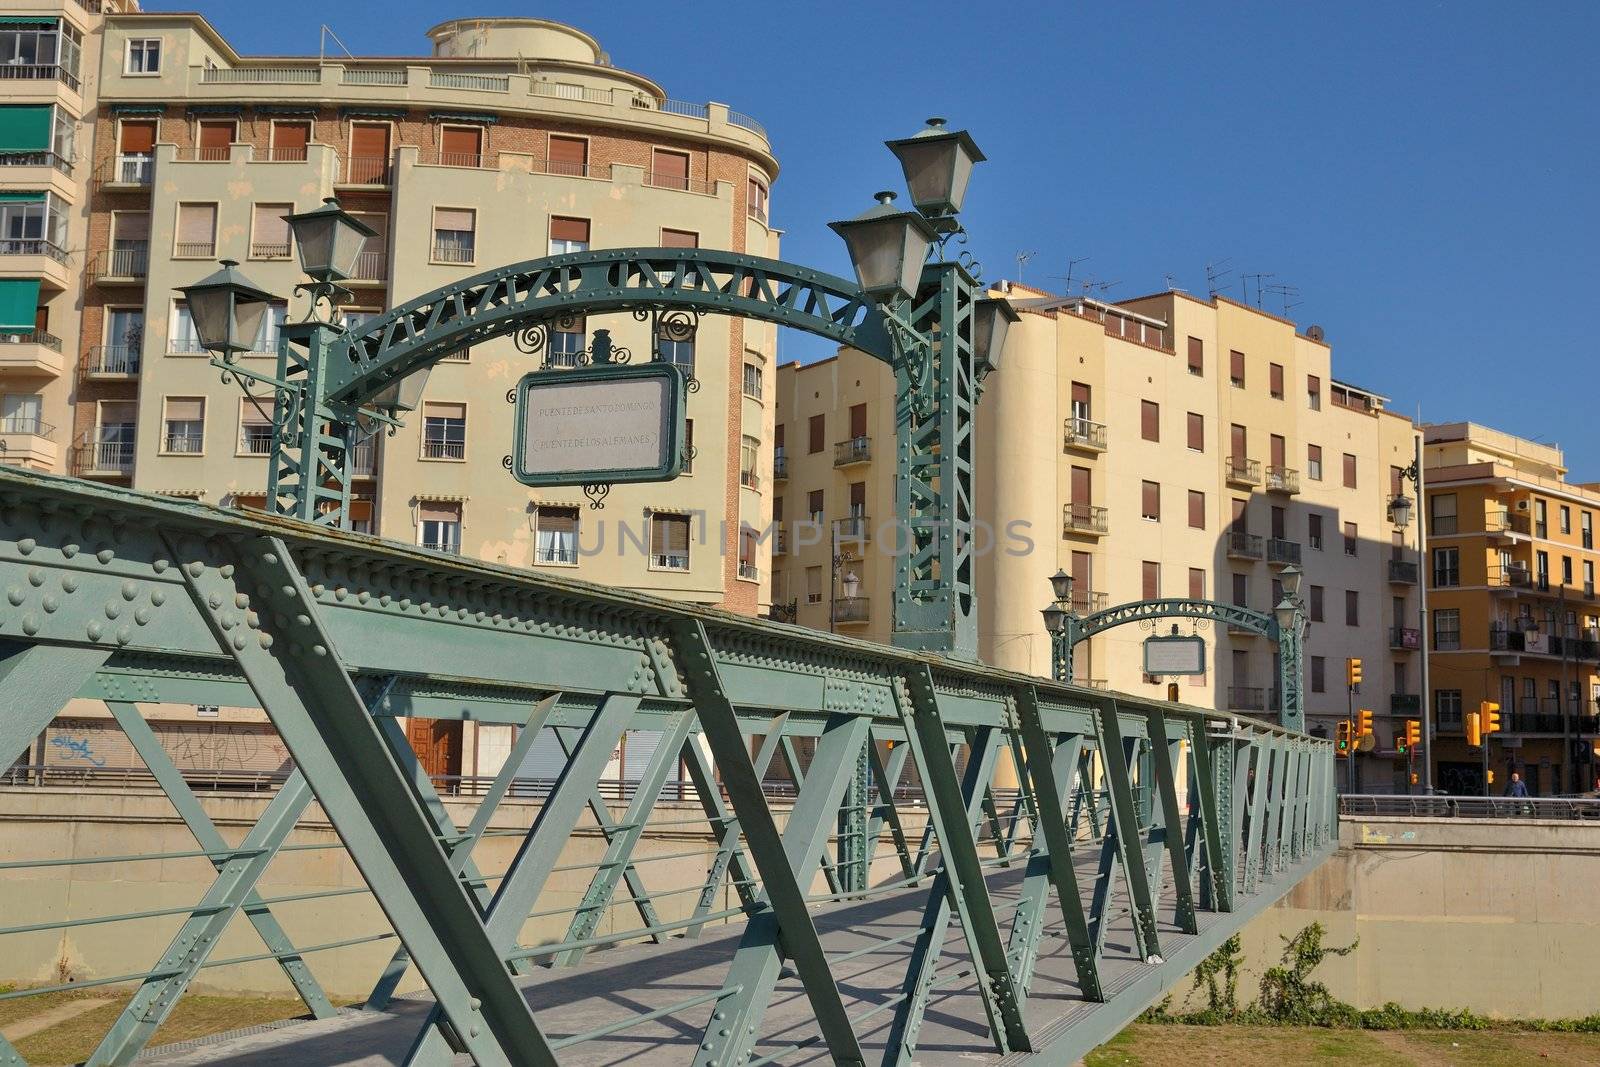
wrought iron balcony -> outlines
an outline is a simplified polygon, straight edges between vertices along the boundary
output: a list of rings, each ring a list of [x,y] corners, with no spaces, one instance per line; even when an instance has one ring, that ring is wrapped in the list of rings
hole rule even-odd
[[[101,252],[96,255],[91,272],[96,284],[106,284],[117,281],[133,283],[142,282],[148,273],[149,253],[147,242],[128,242],[122,247]]]
[[[270,424],[246,424],[241,428],[239,452],[250,455],[268,455],[272,452],[273,428]]]
[[[861,596],[836,598],[833,607],[833,621],[837,624],[855,624],[869,622],[870,608],[869,598]]]
[[[774,452],[773,473],[774,481],[783,481],[788,479],[789,475],[788,459],[784,450],[780,449]]]
[[[141,360],[140,345],[104,345],[91,347],[81,366],[81,374],[86,379],[120,379],[136,377],[139,373]]]
[[[1419,570],[1417,562],[1403,560],[1391,559],[1387,565],[1388,581],[1393,584],[1415,585],[1418,581]]]
[[[34,151],[8,151],[0,151],[0,168],[9,167],[51,167],[65,174],[71,175],[73,162],[53,151],[48,150]]]
[[[1533,574],[1526,565],[1514,563],[1510,566],[1493,566],[1488,569],[1487,583],[1490,587],[1504,590],[1531,589],[1534,583]]]
[[[1067,451],[1092,452],[1096,453],[1105,451],[1107,446],[1106,428],[1105,424],[1080,417],[1068,417],[1064,423],[1063,449]]]
[[[867,462],[871,459],[871,439],[865,435],[836,443],[834,454],[834,467],[844,467]]]
[[[1286,467],[1269,465],[1266,469],[1266,491],[1291,495],[1298,494],[1300,490],[1300,472],[1296,469]]]
[[[173,454],[198,455],[203,451],[203,434],[191,432],[167,432],[162,439],[162,452]]]
[[[44,330],[34,330],[26,333],[14,334],[0,334],[0,378],[11,376],[59,376],[63,368],[62,343],[60,339]]]
[[[737,576],[741,579],[752,581],[758,581],[760,576],[759,568],[754,562],[748,561],[739,561]]]
[[[1419,649],[1421,645],[1421,632],[1419,628],[1403,627],[1391,627],[1389,631],[1389,646],[1391,650],[1412,651]]]
[[[1242,686],[1229,686],[1228,691],[1228,709],[1255,712],[1262,712],[1266,710],[1266,689],[1262,687]]]
[[[1260,560],[1264,558],[1264,540],[1262,536],[1234,530],[1228,532],[1227,555],[1231,558],[1253,560]]]
[[[1302,547],[1300,543],[1278,538],[1271,538],[1266,541],[1266,559],[1269,564],[1277,566],[1300,565],[1302,557]]]
[[[740,475],[740,483],[742,487],[754,490],[759,490],[761,486],[761,481],[760,476],[755,470],[741,470]]]
[[[1063,506],[1063,536],[1076,535],[1100,536],[1107,533],[1107,509],[1100,506],[1070,503]]]
[[[354,446],[350,454],[350,474],[355,477],[374,477],[376,472],[377,450],[375,441],[370,438]]]
[[[44,256],[58,263],[65,265],[68,261],[67,252],[50,240],[35,238],[0,238],[0,256]]]
[[[1528,514],[1514,512],[1507,508],[1491,509],[1485,516],[1485,533],[1502,537],[1525,536],[1530,535],[1531,525]],[[1436,527],[1429,532],[1436,533],[1441,532]]]
[[[863,542],[869,539],[871,535],[870,520],[866,515],[853,515],[847,517],[834,520],[834,529],[838,540],[842,542],[848,541]]]
[[[1390,697],[1390,713],[1397,715],[1410,715],[1419,714],[1421,709],[1421,698],[1419,694],[1392,693]]]
[[[39,80],[60,81],[75,92],[82,90],[80,80],[66,66],[54,63],[43,64],[9,62],[0,65],[0,80]]]
[[[459,460],[464,458],[464,441],[458,441],[436,438],[425,438],[422,444],[422,452],[423,458],[432,459],[444,459]]]
[[[0,418],[0,435],[9,435],[13,434],[37,437],[47,440],[53,439],[56,427],[33,416],[8,416]]]
[[[1226,461],[1226,479],[1228,484],[1240,487],[1255,487],[1261,485],[1261,465],[1259,461],[1243,457],[1229,456]]]
[[[342,176],[344,181],[340,184],[366,186],[389,186],[392,182],[392,165],[388,156],[351,156],[345,163]]]
[[[75,449],[74,472],[79,477],[100,476],[124,476],[132,473],[135,449],[133,440],[110,442],[88,442],[81,444]]]
[[[355,272],[349,282],[384,282],[387,277],[387,253],[382,250],[367,250],[358,254],[354,268]]]
[[[1104,610],[1108,605],[1108,592],[1082,590],[1074,588],[1070,598],[1071,610],[1076,614],[1081,616]]]

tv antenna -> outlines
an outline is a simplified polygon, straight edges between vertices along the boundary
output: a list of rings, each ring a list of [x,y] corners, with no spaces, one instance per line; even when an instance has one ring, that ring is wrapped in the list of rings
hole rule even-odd
[[[1275,277],[1272,272],[1261,272],[1241,275],[1244,285],[1245,303],[1249,303],[1250,280],[1255,279],[1256,305],[1259,309],[1262,305],[1263,279]]]
[[[1038,253],[1035,251],[1018,251],[1015,256],[1017,264],[1017,279],[1018,285],[1022,283],[1024,267],[1028,261],[1035,257]]]
[[[1290,299],[1299,297],[1302,293],[1298,286],[1283,283],[1267,285],[1266,291],[1281,298],[1283,316],[1287,319],[1290,309],[1300,306],[1303,301]]]
[[[1220,282],[1230,274],[1231,270],[1226,269],[1232,259],[1225,259],[1216,263],[1209,262],[1205,265],[1209,298],[1215,298],[1220,292]]]
[[[319,43],[319,65],[327,60],[327,43],[330,37],[347,58],[355,58],[331,27],[323,23],[320,28],[321,32]]]
[[[1167,272],[1163,274],[1168,291],[1183,291],[1182,287],[1177,284],[1176,279],[1177,275],[1171,272]]]
[[[1091,257],[1080,257],[1069,260],[1067,272],[1064,276],[1051,276],[1054,280],[1063,280],[1063,294],[1071,294],[1076,266],[1086,261]]]

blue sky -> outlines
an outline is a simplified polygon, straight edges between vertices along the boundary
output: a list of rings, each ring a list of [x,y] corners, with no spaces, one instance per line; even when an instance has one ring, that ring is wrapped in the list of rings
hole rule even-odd
[[[1173,284],[1204,296],[1207,263],[1224,263],[1223,292],[1255,302],[1254,273],[1299,288],[1288,316],[1325,327],[1338,375],[1392,397],[1394,407],[1435,421],[1468,418],[1566,447],[1575,477],[1600,478],[1596,439],[1600,217],[1600,68],[1591,50],[1600,33],[1600,3],[1550,0],[1518,9],[1491,2],[1190,3],[914,4],[640,4],[449,6],[435,2],[344,3],[277,0],[272,4],[200,4],[241,52],[314,53],[324,18],[356,54],[421,53],[426,26],[455,15],[520,14],[565,20],[597,36],[617,65],[653,76],[677,99],[723,101],[767,125],[783,168],[772,199],[786,258],[848,275],[841,244],[824,224],[868,207],[873,190],[902,187],[897,167],[880,140],[913,132],[933,113],[969,129],[990,159],[975,176],[965,218],[986,278],[1016,277],[1018,252],[1035,252],[1022,277],[1055,289],[1075,258],[1074,275],[1113,283],[1104,298],[1131,297]],[[810,359],[822,346],[788,333],[781,356]],[[1284,297],[1267,291],[1262,304],[1281,314]],[[147,0],[150,9],[190,5]]]

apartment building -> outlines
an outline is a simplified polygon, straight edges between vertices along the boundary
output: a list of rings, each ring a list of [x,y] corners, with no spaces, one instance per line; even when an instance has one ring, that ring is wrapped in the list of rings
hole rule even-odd
[[[1202,301],[1177,291],[1111,304],[1001,283],[998,288],[1023,312],[977,409],[979,654],[1000,666],[1046,675],[1051,653],[1038,611],[1050,600],[1049,575],[1061,568],[1074,575],[1074,607],[1081,615],[1114,604],[1159,597],[1197,597],[1270,611],[1283,597],[1278,575],[1288,564],[1300,565],[1311,620],[1306,657],[1307,724],[1327,736],[1350,707],[1374,710],[1378,747],[1357,760],[1365,791],[1404,788],[1406,767],[1395,755],[1393,732],[1420,709],[1417,552],[1387,510],[1416,446],[1411,422],[1385,409],[1385,398],[1333,378],[1330,348],[1315,331],[1221,297]],[[895,429],[892,376],[883,364],[849,350],[817,363],[779,367],[774,612],[803,624],[887,641],[891,625]],[[1211,669],[1185,681],[1182,700],[1257,715],[1276,706],[1277,666],[1273,645],[1247,632],[1207,628]],[[1074,664],[1080,681],[1124,691],[1158,693],[1167,681],[1142,674],[1142,642],[1152,632],[1130,624],[1080,644]],[[1349,695],[1344,682],[1347,656],[1363,659],[1362,691]]]
[[[1454,794],[1482,794],[1485,765],[1496,774],[1488,792],[1502,794],[1515,771],[1537,796],[1595,789],[1595,745],[1600,742],[1600,607],[1595,600],[1595,523],[1600,511],[1600,484],[1569,482],[1561,449],[1468,422],[1424,426],[1430,630],[1430,680],[1437,732],[1434,753],[1437,785]],[[1468,747],[1463,731],[1463,714],[1479,709],[1483,700],[1500,704],[1502,730],[1488,739],[1486,750]]]
[[[245,365],[271,372],[282,324],[307,310],[292,288],[302,279],[284,215],[313,209],[332,196],[374,230],[339,316],[351,328],[395,305],[482,271],[551,254],[630,246],[705,247],[777,257],[780,234],[768,224],[768,195],[778,167],[760,123],[721,104],[675,101],[654,79],[614,67],[596,40],[576,28],[537,18],[459,18],[428,28],[425,55],[392,57],[241,56],[201,14],[128,11],[72,0],[46,0],[0,22],[0,43],[29,62],[0,68],[0,131],[14,147],[0,173],[4,222],[0,280],[13,344],[0,346],[5,461],[224,506],[264,507],[272,420],[271,397],[247,394],[209,365],[178,290],[233,259],[256,285],[283,298],[266,318]],[[620,314],[549,322],[541,352],[529,354],[508,337],[466,349],[433,369],[421,406],[395,436],[374,436],[357,450],[354,520],[360,530],[445,551],[668,595],[754,615],[769,609],[767,545],[752,532],[767,526],[774,419],[766,389],[776,327],[732,318]],[[614,486],[597,511],[578,487],[530,490],[513,481],[500,462],[513,448],[508,389],[529,370],[579,365],[597,328],[639,360],[670,359],[691,375],[689,471],[671,483]],[[474,731],[445,726],[441,736],[413,738],[441,773],[475,773]]]

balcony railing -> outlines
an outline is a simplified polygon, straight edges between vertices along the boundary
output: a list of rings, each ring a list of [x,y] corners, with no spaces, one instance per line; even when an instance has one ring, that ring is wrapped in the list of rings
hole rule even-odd
[[[435,262],[465,264],[472,263],[475,258],[475,246],[471,244],[452,243],[434,244],[432,252],[432,258]]]
[[[444,71],[430,71],[429,84],[431,88],[438,88],[507,93],[510,87],[509,75],[492,75],[448,72]]]
[[[740,561],[738,564],[738,571],[737,576],[741,579],[752,581],[759,581],[760,573],[759,568],[754,562],[746,561]]]
[[[572,565],[578,562],[577,544],[569,542],[556,542],[537,547],[535,551],[535,561],[544,564],[559,564]]]
[[[742,487],[754,490],[759,490],[761,486],[761,479],[759,474],[753,470],[740,470],[740,483]]]
[[[200,80],[202,84],[249,84],[256,85],[317,84],[320,80],[320,67],[202,67]]]
[[[273,440],[273,426],[264,424],[249,424],[242,427],[240,437],[240,452],[250,455],[267,455],[271,453]]]
[[[13,334],[0,334],[0,344],[25,345],[31,344],[40,345],[58,353],[62,351],[62,340],[46,331],[36,329],[27,333]]]
[[[1261,465],[1259,461],[1243,457],[1229,456],[1226,462],[1226,480],[1231,484],[1240,486],[1253,487],[1261,484]]]
[[[349,465],[351,475],[355,477],[371,477],[375,475],[376,471],[377,450],[375,442],[370,438],[358,444],[351,450]]]
[[[142,242],[97,253],[91,273],[97,282],[104,282],[111,279],[142,279],[148,275],[149,255],[148,244]]]
[[[424,438],[422,446],[422,453],[424,458],[437,459],[464,459],[464,442],[430,438]]]
[[[690,178],[668,172],[658,172],[650,171],[645,174],[645,184],[652,187],[705,194],[714,194],[716,190],[716,182]]]
[[[163,435],[163,451],[167,453],[182,454],[201,454],[203,446],[203,435],[198,433],[184,432],[180,433],[167,433]]]
[[[786,532],[781,526],[776,528],[772,532],[772,554],[775,556],[781,556],[786,554],[788,549]]]
[[[140,368],[141,353],[139,345],[107,345],[91,347],[82,366],[82,374],[87,378],[108,377],[131,377],[137,375]]]
[[[1107,531],[1107,508],[1100,506],[1070,503],[1063,506],[1063,535],[1074,534],[1104,535]]]
[[[1531,588],[1534,583],[1534,576],[1526,565],[1513,565],[1508,567],[1504,566],[1493,566],[1488,569],[1487,584],[1507,588]]]
[[[370,250],[359,253],[356,260],[351,281],[384,281],[387,277],[387,253],[382,250]]]
[[[291,244],[287,242],[252,242],[249,255],[254,259],[288,259],[291,253]]]
[[[838,624],[857,623],[864,623],[870,620],[870,605],[869,598],[860,596],[839,598],[834,601],[833,610],[833,621]]]
[[[53,425],[31,416],[0,417],[0,434],[15,434],[39,437],[48,440],[53,439],[56,429]]]
[[[1296,469],[1280,466],[1269,465],[1266,469],[1266,489],[1270,492],[1277,492],[1291,495],[1300,493],[1300,472]]]
[[[133,467],[135,447],[132,441],[92,442],[80,445],[76,450],[75,465],[77,474],[105,474],[122,475],[130,473]]]
[[[834,528],[839,541],[864,541],[871,537],[870,520],[866,515],[853,515],[847,517],[834,520]]]
[[[1262,687],[1240,686],[1229,686],[1228,691],[1228,708],[1235,710],[1259,712],[1266,710],[1266,689]]]
[[[460,554],[460,546],[458,541],[443,539],[438,540],[425,540],[421,542],[421,547],[429,550],[451,554]]]
[[[113,185],[123,185],[135,187],[150,187],[153,183],[155,161],[153,156],[140,154],[120,156],[108,162],[96,175],[96,184],[100,186]]]
[[[13,256],[44,256],[64,265],[68,262],[68,254],[51,240],[26,238],[0,238],[0,255]]]
[[[560,99],[579,100],[595,103],[610,104],[613,98],[612,90],[595,88],[576,83],[541,81],[535,81],[530,84],[530,95]]]
[[[0,65],[0,80],[58,80],[76,92],[81,90],[81,84],[78,78],[65,67],[58,64],[46,64],[6,63]]]
[[[166,350],[168,354],[187,355],[201,354],[205,352],[197,336],[190,336],[169,338]]]
[[[774,481],[779,481],[786,480],[789,475],[789,469],[787,455],[782,451],[778,451],[774,453],[773,473]]]
[[[1459,630],[1436,630],[1433,636],[1433,646],[1435,651],[1455,651],[1461,649],[1461,636]]]
[[[183,259],[209,259],[215,257],[215,238],[211,240],[191,242],[177,242],[174,247],[174,258]]]
[[[1387,563],[1388,582],[1395,584],[1403,584],[1414,585],[1418,583],[1419,570],[1417,562],[1392,559]]]
[[[1228,531],[1227,555],[1234,558],[1260,560],[1264,558],[1264,540],[1262,536],[1242,531]]]
[[[346,161],[344,169],[344,184],[367,186],[388,186],[392,183],[391,162],[388,156],[352,156]]]
[[[1076,614],[1081,616],[1104,610],[1108,605],[1108,592],[1081,590],[1075,588],[1070,597],[1071,610]]]
[[[353,68],[347,67],[342,72],[341,83],[345,85],[361,85],[393,87],[406,85],[408,81],[408,72],[406,68],[389,69],[373,68]]]
[[[1419,694],[1392,693],[1390,697],[1390,713],[1397,715],[1406,715],[1419,714],[1421,709],[1421,698]]]
[[[1300,543],[1278,538],[1271,538],[1266,541],[1266,558],[1268,563],[1281,566],[1300,565],[1302,557],[1302,547]]]
[[[480,152],[452,152],[440,151],[437,155],[435,165],[447,167],[470,169],[483,169],[486,165],[487,156]]]
[[[1507,509],[1492,510],[1485,516],[1485,531],[1492,534],[1529,535],[1531,527],[1529,515],[1513,512]],[[1440,532],[1436,529],[1430,532]]]
[[[670,570],[685,571],[689,570],[689,558],[687,554],[665,553],[658,553],[651,556],[651,568],[659,570]]]
[[[0,167],[32,167],[36,166],[51,167],[70,175],[72,170],[73,162],[53,151],[9,151],[0,151]]]
[[[871,437],[861,436],[844,441],[836,443],[834,455],[834,467],[842,467],[867,462],[871,459]]]
[[[1064,422],[1064,431],[1063,446],[1064,450],[1103,451],[1107,448],[1106,428],[1105,424],[1079,417],[1069,417]]]
[[[1401,627],[1391,627],[1389,631],[1389,647],[1393,650],[1404,650],[1409,651],[1419,649],[1421,644],[1421,632],[1419,628]]]

